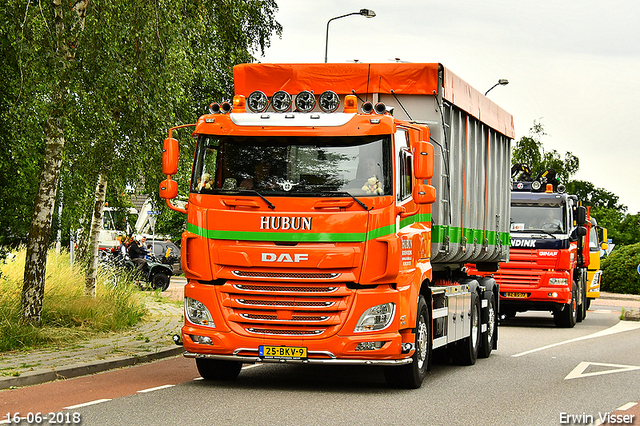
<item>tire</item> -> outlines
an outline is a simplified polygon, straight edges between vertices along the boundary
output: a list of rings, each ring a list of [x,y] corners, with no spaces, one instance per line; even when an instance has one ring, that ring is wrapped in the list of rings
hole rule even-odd
[[[429,369],[432,344],[431,337],[431,317],[430,312],[423,295],[419,295],[416,323],[415,344],[415,349],[411,363],[400,366],[390,367],[385,367],[384,371],[386,380],[389,385],[397,388],[416,389],[420,387],[426,376]]]
[[[242,367],[242,363],[238,361],[233,361],[215,360],[203,358],[196,358],[196,365],[199,373],[204,380],[219,381],[225,381],[237,379]]]
[[[577,313],[576,322],[582,322],[586,317],[586,284],[584,281],[584,275],[581,270],[578,276],[577,282],[574,282],[574,285],[579,285],[580,298],[581,302],[577,307]]]
[[[482,333],[480,349],[479,348],[478,357],[483,358],[488,358],[490,355],[494,346],[495,340],[497,337],[497,329],[498,319],[495,298],[493,293],[488,301],[487,329],[486,333]]]
[[[165,291],[169,287],[170,281],[170,280],[169,276],[163,273],[156,273],[152,278],[152,284],[154,289],[160,289],[161,291]]]
[[[586,308],[587,310],[590,309],[590,305],[592,300],[592,298],[587,298]]]
[[[474,365],[477,359],[479,351],[481,339],[480,314],[480,306],[478,294],[472,291],[471,296],[471,326],[470,335],[458,343],[455,348],[454,357],[455,362],[460,365]]]
[[[558,311],[554,311],[554,322],[557,327],[564,328],[572,328],[576,325],[577,319],[576,293],[577,291],[576,286],[573,285],[572,298],[568,304],[564,305],[563,309]]]

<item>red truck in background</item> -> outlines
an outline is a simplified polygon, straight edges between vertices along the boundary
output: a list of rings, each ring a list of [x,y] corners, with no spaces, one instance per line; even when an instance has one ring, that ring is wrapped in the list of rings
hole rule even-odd
[[[570,328],[585,318],[587,309],[587,271],[590,261],[590,237],[592,224],[586,210],[575,195],[566,194],[564,186],[558,182],[551,168],[540,174],[534,179],[529,179],[528,166],[517,164],[512,167],[512,176],[520,175],[520,180],[512,181],[510,226],[511,242],[509,261],[500,263],[498,271],[491,274],[500,286],[500,315],[503,320],[513,317],[518,313],[531,310],[552,312],[556,326]],[[486,274],[470,266],[468,273]]]

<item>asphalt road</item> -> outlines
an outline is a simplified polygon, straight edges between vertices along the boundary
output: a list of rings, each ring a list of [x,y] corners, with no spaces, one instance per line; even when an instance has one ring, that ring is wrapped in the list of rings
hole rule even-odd
[[[194,361],[180,357],[96,375],[15,390],[1,396],[15,398],[13,413],[19,412],[22,417],[39,411],[73,423],[74,417],[84,425],[327,425],[371,424],[376,425],[553,425],[590,423],[570,416],[579,416],[598,425],[599,416],[640,400],[640,322],[619,322],[619,308],[598,306],[584,321],[572,329],[555,328],[551,315],[544,313],[521,314],[500,326],[499,349],[470,367],[436,363],[420,390],[393,390],[385,384],[382,370],[375,367],[264,365],[246,366],[236,382],[212,383],[199,380]],[[637,416],[632,424],[640,424]]]

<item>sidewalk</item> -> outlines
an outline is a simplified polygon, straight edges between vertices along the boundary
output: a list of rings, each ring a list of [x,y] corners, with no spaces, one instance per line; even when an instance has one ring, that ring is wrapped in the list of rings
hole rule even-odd
[[[150,300],[147,305],[152,314],[152,318],[135,329],[108,337],[81,342],[70,348],[51,350],[36,350],[29,352],[16,352],[0,354],[0,390],[9,388],[33,385],[60,379],[65,379],[133,365],[167,357],[176,356],[183,352],[183,347],[175,345],[172,339],[173,334],[180,334],[180,329],[183,323],[183,309],[170,303],[161,303]],[[600,298],[592,301],[590,310],[594,310],[601,306],[624,307],[626,311],[638,311],[640,307],[640,296],[602,293]],[[173,277],[169,289],[161,295],[173,300],[182,300],[184,287],[186,280],[182,277]]]
[[[133,365],[158,359],[179,355],[184,351],[182,347],[175,344],[171,336],[180,333],[180,329],[183,324],[183,309],[175,304],[157,302],[150,299],[146,305],[151,314],[150,319],[132,330],[106,337],[78,342],[69,348],[36,350],[28,352],[13,352],[0,354],[0,390],[15,387],[27,386],[60,379],[65,379]],[[173,277],[169,288],[161,295],[172,300],[182,300],[183,288],[187,281],[182,277]]]

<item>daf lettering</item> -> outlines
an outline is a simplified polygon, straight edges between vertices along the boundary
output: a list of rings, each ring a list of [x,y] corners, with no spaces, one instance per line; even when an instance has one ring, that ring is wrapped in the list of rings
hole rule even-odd
[[[261,260],[264,262],[297,263],[308,260],[308,254],[304,253],[297,253],[293,254],[286,253],[282,253],[278,255],[274,253],[262,253]]]

